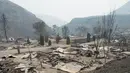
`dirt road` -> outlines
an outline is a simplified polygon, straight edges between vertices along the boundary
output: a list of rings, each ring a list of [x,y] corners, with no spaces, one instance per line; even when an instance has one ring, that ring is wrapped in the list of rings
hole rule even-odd
[[[40,47],[30,48],[30,51],[40,51],[47,52],[52,50],[49,50],[49,48],[54,47],[65,47],[69,45],[63,45],[59,44],[61,45],[54,44],[53,46],[47,47]],[[4,55],[17,54],[17,50],[15,49],[11,49],[13,50],[6,50],[0,51],[0,57],[3,57]],[[21,53],[28,52],[29,51],[28,48],[22,48],[20,49]]]

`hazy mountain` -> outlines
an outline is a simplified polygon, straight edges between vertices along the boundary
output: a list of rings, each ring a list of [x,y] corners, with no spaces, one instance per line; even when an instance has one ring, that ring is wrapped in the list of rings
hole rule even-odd
[[[116,14],[130,14],[130,1],[128,2],[124,5],[118,9],[116,10]]]
[[[76,18],[74,19],[68,24],[67,25],[70,29],[73,33],[74,32],[76,28],[80,26],[84,26],[88,28],[90,30],[95,26],[97,25],[98,20],[101,20],[102,18],[102,16],[91,16],[93,17],[80,18]],[[116,15],[116,19],[115,17],[116,21],[115,24],[118,24],[118,27],[123,28],[130,28],[130,15]]]
[[[93,27],[97,25],[98,18],[100,21],[102,17],[103,16],[92,16],[90,17],[76,18],[72,19],[70,23],[67,24],[67,25],[72,33],[76,31],[74,30],[79,26],[84,26],[88,28],[89,28],[90,32],[91,31]],[[130,2],[126,3],[125,5],[120,8],[116,10],[116,23],[114,24],[118,24],[118,27],[123,28],[130,28],[130,7],[129,9],[130,5]]]
[[[5,14],[8,21],[7,22],[8,26],[9,24],[9,28],[8,32],[9,36],[18,37],[24,37],[28,36],[32,37],[34,34],[34,30],[32,26],[35,22],[40,21],[40,19],[39,19],[33,14],[21,7],[15,4],[8,0],[0,0],[0,19],[3,13]],[[0,24],[2,24],[1,21]]]
[[[46,22],[47,25],[48,23],[48,26],[52,27],[54,25],[61,26],[67,23],[67,22],[60,19],[56,17],[48,15],[41,14],[37,14],[36,16]]]

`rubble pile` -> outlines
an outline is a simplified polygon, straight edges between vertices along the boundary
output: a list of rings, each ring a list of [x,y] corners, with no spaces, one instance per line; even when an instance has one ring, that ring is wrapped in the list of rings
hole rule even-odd
[[[37,68],[30,65],[20,64],[16,67],[15,66],[15,70],[18,71],[26,73],[37,73],[39,72],[35,69]]]
[[[19,70],[15,70],[15,68],[18,64],[13,62],[12,60],[3,60],[5,61],[0,61],[0,73],[24,73],[20,71]]]
[[[60,73],[78,73],[87,72],[91,71],[95,69],[98,70],[105,64],[104,62],[105,58],[107,60],[106,63],[109,61],[113,60],[111,59],[117,60],[121,60],[127,58],[130,53],[130,52],[122,52],[121,49],[118,49],[111,47],[108,48],[107,46],[103,47],[102,46],[98,47],[98,53],[96,49],[96,48],[93,47],[93,45],[83,44],[74,44],[68,47],[64,46],[65,47],[54,47],[47,49],[47,51],[27,51],[23,53],[13,55],[3,56],[0,62],[0,73],[32,73],[32,71],[35,73],[51,73],[50,70],[54,71],[54,73],[57,71]],[[29,45],[25,45],[25,44],[23,45],[13,45],[12,47],[8,47],[8,50],[12,49],[21,48],[29,48],[37,46],[33,44]],[[99,56],[95,56],[96,53]],[[41,48],[45,49],[42,47],[41,47]],[[109,51],[110,49],[110,53]],[[9,59],[11,60],[8,60]]]
[[[66,71],[70,73],[76,73],[80,71],[84,66],[82,66],[82,65],[75,62],[71,62],[69,63],[60,63],[54,68],[62,69],[60,70]]]
[[[0,46],[0,51],[6,50],[6,47],[4,46]]]
[[[33,73],[31,72],[36,73],[38,73],[37,69],[36,71],[36,66],[32,66],[34,65],[30,62],[31,61],[27,59],[29,58],[26,54],[26,58],[24,54],[22,57],[18,56],[9,55],[7,56],[2,57],[2,58],[0,62],[0,73]],[[34,56],[34,53],[32,53],[31,56],[33,58],[36,58],[32,56]],[[14,61],[18,59],[21,59],[17,61]],[[24,55],[24,59],[23,57]]]
[[[80,50],[73,49],[71,48],[68,50],[69,49],[57,48],[56,51],[55,51],[48,53],[41,52],[37,52],[37,59],[38,57],[39,61],[43,61],[42,62],[45,67],[45,64],[52,65],[48,67],[50,68],[54,68],[69,72],[70,73],[76,73],[78,72],[84,68],[91,67],[92,64],[95,63],[97,62],[94,62],[92,63],[92,59],[93,61],[92,57],[89,57],[82,55],[83,56],[79,55],[78,51]],[[74,51],[78,52],[74,54],[69,54],[72,52]],[[88,53],[87,49],[86,51],[86,55]],[[57,52],[58,51],[60,52]],[[64,55],[61,55],[62,54]]]
[[[43,62],[41,63],[51,64],[53,66],[57,65],[59,60],[60,60],[60,56],[57,54],[47,53],[41,52],[37,52],[37,58],[41,61]]]

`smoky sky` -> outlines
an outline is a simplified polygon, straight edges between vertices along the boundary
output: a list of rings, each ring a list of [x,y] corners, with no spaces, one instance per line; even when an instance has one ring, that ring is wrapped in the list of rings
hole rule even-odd
[[[61,19],[67,21],[69,21],[73,18],[78,17],[86,17],[90,16],[99,15],[106,14],[112,10],[114,10],[120,7],[129,1],[127,0],[9,0],[23,7],[29,11],[30,11],[35,14],[42,15],[42,14],[55,16]]]

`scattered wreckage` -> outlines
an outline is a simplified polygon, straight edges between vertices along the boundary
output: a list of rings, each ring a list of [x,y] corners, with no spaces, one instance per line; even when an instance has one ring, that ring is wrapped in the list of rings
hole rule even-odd
[[[51,52],[40,52],[42,51],[34,52],[28,52],[15,55],[11,55],[3,56],[1,60],[0,61],[0,73],[32,73],[30,72],[37,73],[51,73],[46,71],[47,70],[61,71],[59,72],[62,73],[79,73],[86,70],[88,71],[96,69],[99,69],[101,65],[102,67],[104,64],[104,56],[112,56],[108,58],[105,59],[112,61],[110,60],[115,59],[120,60],[126,58],[127,58],[128,55],[130,55],[130,52],[122,52],[121,49],[113,49],[113,47],[109,47],[109,48],[107,46],[103,47],[99,47],[98,57],[99,58],[95,59],[95,53],[96,49],[94,48],[90,48],[92,47],[86,44],[79,44],[77,45],[71,45],[71,47],[56,47],[50,48]],[[110,52],[113,52],[111,53],[109,53],[105,54],[104,51],[108,53],[110,48]],[[13,48],[8,47],[8,51],[9,50]],[[11,71],[10,71],[11,68],[13,70]],[[10,68],[9,71],[8,68],[9,68]],[[13,61],[16,60],[18,61]],[[12,64],[13,62],[13,66]],[[11,63],[11,67],[10,65]]]

